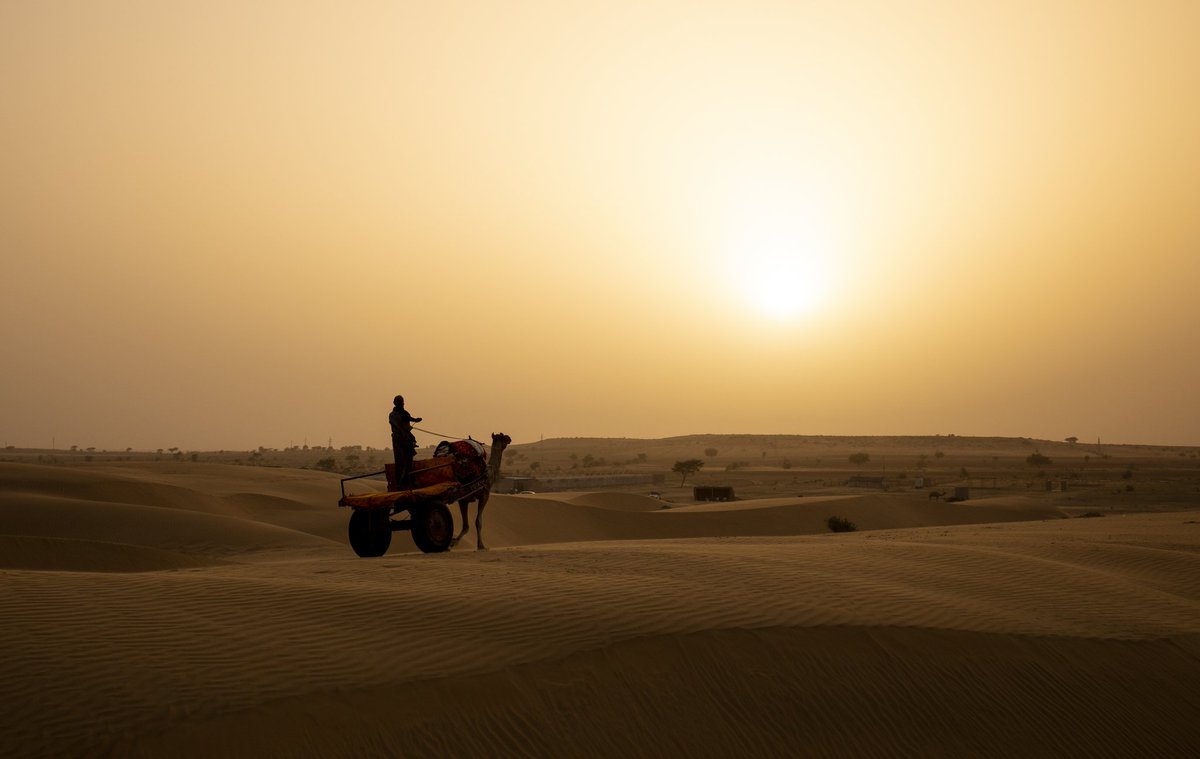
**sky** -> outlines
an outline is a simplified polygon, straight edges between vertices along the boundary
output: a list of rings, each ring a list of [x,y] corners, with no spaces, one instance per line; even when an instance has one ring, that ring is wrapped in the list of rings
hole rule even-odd
[[[1200,3],[1190,0],[1127,2],[524,2],[76,2],[0,1],[0,443],[22,447],[215,450],[326,444],[388,446],[387,412],[399,392],[427,431],[452,437],[661,437],[697,433],[872,435],[964,434],[1200,446]]]

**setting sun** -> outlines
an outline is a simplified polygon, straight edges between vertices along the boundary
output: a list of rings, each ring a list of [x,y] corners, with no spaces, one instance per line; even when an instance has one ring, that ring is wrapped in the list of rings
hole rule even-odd
[[[740,293],[757,313],[780,320],[792,319],[808,314],[827,303],[830,287],[828,274],[820,258],[809,252],[782,250],[767,250],[751,256],[742,264],[738,273]]]

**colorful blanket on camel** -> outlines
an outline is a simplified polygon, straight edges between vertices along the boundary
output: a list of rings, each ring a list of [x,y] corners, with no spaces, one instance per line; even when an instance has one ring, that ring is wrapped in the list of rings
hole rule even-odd
[[[465,440],[447,441],[440,442],[434,452],[435,457],[450,456],[454,457],[453,471],[456,479],[462,483],[468,483],[483,477],[487,470],[487,450],[480,442],[470,439]]]

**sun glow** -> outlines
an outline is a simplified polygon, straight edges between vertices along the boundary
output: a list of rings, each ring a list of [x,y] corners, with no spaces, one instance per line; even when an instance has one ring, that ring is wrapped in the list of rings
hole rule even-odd
[[[832,252],[829,241],[809,230],[793,230],[785,234],[775,234],[766,239],[748,240],[736,251],[732,277],[744,301],[756,312],[765,317],[776,320],[792,320],[809,315],[827,305],[833,289],[830,267]]]
[[[826,166],[815,162],[793,176],[784,171],[787,165],[772,164],[765,154],[760,160],[743,162],[723,171],[721,205],[714,208],[719,243],[713,250],[725,279],[749,313],[770,321],[787,322],[808,318],[833,304],[838,270],[846,266],[850,243],[845,230],[854,228],[851,222],[853,161],[835,161]]]
[[[816,263],[802,256],[796,258],[766,254],[747,264],[741,273],[739,285],[743,296],[754,309],[765,316],[777,319],[792,319],[812,312],[824,304],[828,291],[828,281],[826,275]]]

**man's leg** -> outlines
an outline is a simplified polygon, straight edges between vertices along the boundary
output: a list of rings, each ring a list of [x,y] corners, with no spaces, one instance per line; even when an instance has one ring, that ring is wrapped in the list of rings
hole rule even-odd
[[[412,456],[408,451],[403,438],[393,436],[393,449],[395,468],[394,480],[397,491],[405,486],[404,480],[408,473]]]

